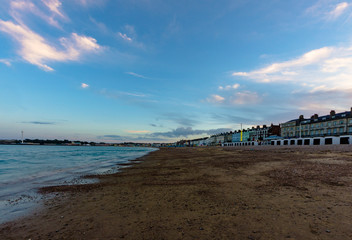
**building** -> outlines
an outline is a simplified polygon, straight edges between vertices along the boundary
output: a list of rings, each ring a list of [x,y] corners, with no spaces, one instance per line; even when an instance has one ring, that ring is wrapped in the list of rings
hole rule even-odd
[[[232,136],[232,142],[241,142],[251,141],[260,142],[271,136],[280,136],[280,126],[271,124],[269,127],[267,125],[263,125],[261,128],[258,124],[258,126],[246,129],[242,131],[242,141],[241,138],[241,130],[235,131]]]
[[[352,134],[352,107],[350,111],[337,113],[332,109],[329,115],[320,116],[320,117],[316,114],[312,115],[311,118],[306,119],[302,114],[298,119],[294,119],[287,122],[281,124],[281,136],[284,138],[290,138],[313,137],[336,136]]]

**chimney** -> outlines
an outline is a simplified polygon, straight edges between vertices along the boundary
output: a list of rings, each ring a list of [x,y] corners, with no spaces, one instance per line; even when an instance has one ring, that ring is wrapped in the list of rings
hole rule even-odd
[[[259,127],[261,126],[257,125],[257,129],[261,128]]]
[[[331,110],[330,112],[330,116],[334,116],[336,114],[335,111],[336,110]]]
[[[299,117],[299,120],[303,120],[304,118],[303,114],[302,116],[301,114]]]
[[[314,119],[318,119],[318,114],[314,114]]]
[[[266,128],[268,126],[264,125],[263,124],[263,128]]]
[[[314,119],[314,115],[313,116],[312,114],[311,119]]]

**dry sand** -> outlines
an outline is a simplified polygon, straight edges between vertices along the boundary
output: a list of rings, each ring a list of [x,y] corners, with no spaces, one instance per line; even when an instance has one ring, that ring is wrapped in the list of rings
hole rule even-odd
[[[352,148],[348,146],[302,146],[289,148],[282,146],[260,146],[236,148],[165,148],[141,158],[142,162],[136,163],[117,174],[100,177],[100,184],[50,187],[42,189],[42,193],[59,192],[58,196],[46,202],[43,209],[30,216],[0,226],[0,239],[352,239]]]

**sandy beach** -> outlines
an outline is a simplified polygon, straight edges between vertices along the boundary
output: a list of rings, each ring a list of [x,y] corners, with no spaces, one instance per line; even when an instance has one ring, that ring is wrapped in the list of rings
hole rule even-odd
[[[100,182],[95,184],[51,187],[41,189],[42,194],[55,193],[56,197],[46,201],[43,208],[28,216],[0,226],[0,239],[352,239],[352,148],[348,146],[309,146],[285,147],[259,146],[257,147],[227,148],[214,147],[210,148],[164,148],[131,162],[131,166],[118,173],[112,175],[100,176]]]

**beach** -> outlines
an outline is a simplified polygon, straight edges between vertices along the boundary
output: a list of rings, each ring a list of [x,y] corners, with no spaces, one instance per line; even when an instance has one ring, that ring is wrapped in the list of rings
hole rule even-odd
[[[47,200],[43,207],[28,216],[0,225],[0,239],[352,239],[352,148],[348,146],[264,146],[246,147],[162,148],[125,165],[122,171],[110,175],[94,176],[86,176],[92,178],[99,178],[100,182],[84,185],[54,186],[41,189],[42,194],[57,195]]]

